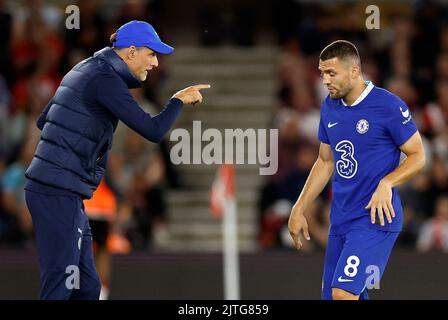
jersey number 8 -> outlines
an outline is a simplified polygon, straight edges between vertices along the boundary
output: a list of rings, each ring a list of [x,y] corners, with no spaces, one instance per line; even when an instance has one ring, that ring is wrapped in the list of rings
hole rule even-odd
[[[349,277],[355,277],[358,271],[357,267],[358,267],[360,263],[360,259],[356,256],[354,255],[347,257],[347,263],[344,269],[344,273]]]

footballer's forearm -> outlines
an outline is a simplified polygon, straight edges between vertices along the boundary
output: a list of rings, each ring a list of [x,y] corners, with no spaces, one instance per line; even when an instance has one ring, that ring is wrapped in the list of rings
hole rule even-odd
[[[424,152],[417,152],[408,155],[406,159],[394,170],[382,179],[384,183],[385,182],[389,184],[391,188],[398,186],[406,182],[416,175],[425,165],[425,157]]]
[[[318,158],[312,168],[302,191],[298,199],[294,205],[294,209],[299,211],[303,213],[309,206],[319,195],[322,191],[330,179],[333,173],[334,169],[334,165],[333,161],[325,161],[320,158]]]

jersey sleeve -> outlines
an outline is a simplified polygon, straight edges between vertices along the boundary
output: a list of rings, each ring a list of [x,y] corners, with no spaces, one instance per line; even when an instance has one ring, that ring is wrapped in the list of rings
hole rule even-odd
[[[416,125],[412,118],[411,111],[404,101],[398,98],[397,97],[395,103],[391,104],[391,108],[390,115],[387,120],[386,126],[394,142],[398,146],[403,145],[418,130]]]
[[[330,144],[327,133],[324,118],[323,120],[324,108],[324,104],[322,104],[321,109],[320,116],[320,120],[318,132],[318,137],[319,141],[324,143],[326,144]]]

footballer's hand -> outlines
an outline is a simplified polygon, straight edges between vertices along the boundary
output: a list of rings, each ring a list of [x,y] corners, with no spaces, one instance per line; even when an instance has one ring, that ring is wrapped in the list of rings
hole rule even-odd
[[[288,223],[288,228],[291,236],[297,249],[301,249],[302,247],[302,243],[300,239],[300,232],[303,232],[303,236],[308,240],[310,240],[307,221],[304,215],[297,208],[293,207]]]
[[[176,98],[181,100],[184,104],[190,104],[194,105],[197,103],[201,103],[203,99],[202,94],[201,96],[200,90],[207,89],[211,87],[209,84],[198,84],[200,85],[196,85],[188,87],[174,94],[172,98]]]
[[[376,213],[377,211],[381,226],[385,226],[384,214],[388,222],[388,223],[392,223],[392,218],[394,218],[395,214],[392,203],[392,187],[390,183],[385,180],[381,180],[376,190],[372,196],[370,201],[365,208],[370,209],[371,221],[372,224],[375,224],[376,218]]]

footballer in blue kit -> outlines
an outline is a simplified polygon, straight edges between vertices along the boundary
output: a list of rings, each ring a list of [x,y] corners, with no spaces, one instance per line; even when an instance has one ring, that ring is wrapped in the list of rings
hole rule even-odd
[[[367,290],[373,287],[377,288],[385,270],[387,262],[395,242],[402,228],[403,212],[400,197],[395,187],[407,181],[423,168],[425,160],[422,142],[408,106],[398,96],[363,79],[358,51],[352,43],[344,40],[338,40],[327,46],[320,54],[319,65],[324,85],[329,89],[329,94],[322,104],[318,136],[320,143],[319,155],[303,189],[291,212],[288,227],[297,248],[301,249],[300,231],[309,241],[308,225],[305,217],[307,208],[316,198],[332,177],[332,199],[330,215],[330,225],[322,283],[322,298],[340,300],[368,298]],[[408,157],[400,164],[400,156],[402,152]]]

